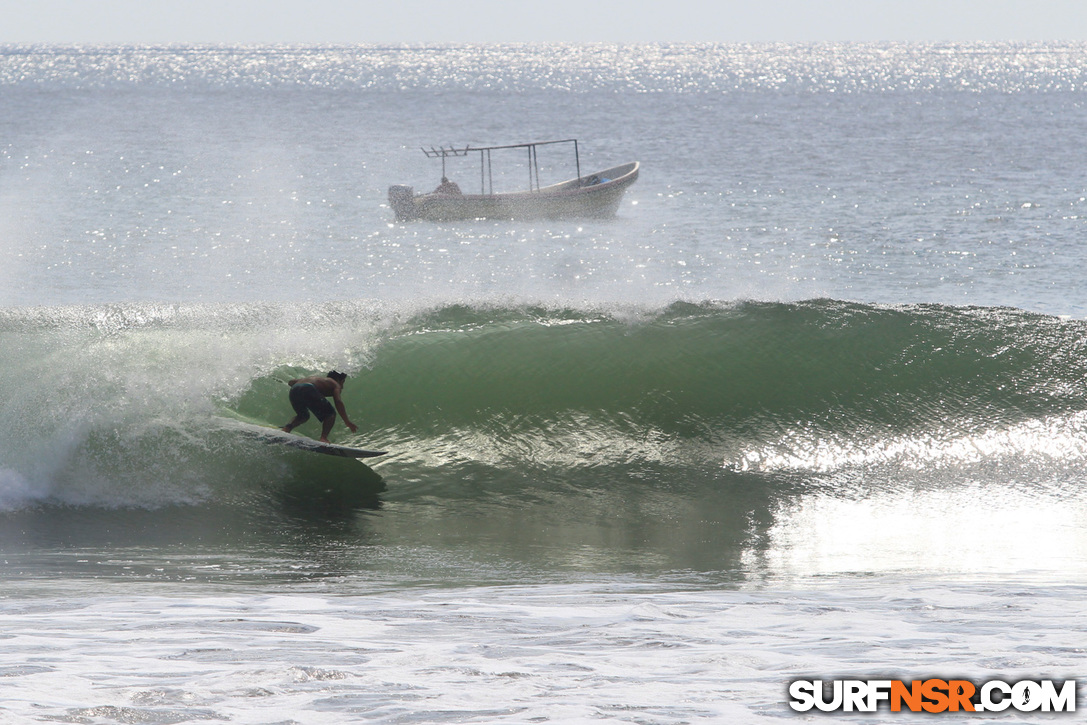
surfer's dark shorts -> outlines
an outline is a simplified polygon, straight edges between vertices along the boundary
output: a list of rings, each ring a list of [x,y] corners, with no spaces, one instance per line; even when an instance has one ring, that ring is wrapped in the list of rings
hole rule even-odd
[[[298,424],[307,421],[311,410],[315,417],[322,422],[335,414],[334,408],[321,394],[312,383],[298,383],[291,387],[289,393],[289,400],[298,417]]]

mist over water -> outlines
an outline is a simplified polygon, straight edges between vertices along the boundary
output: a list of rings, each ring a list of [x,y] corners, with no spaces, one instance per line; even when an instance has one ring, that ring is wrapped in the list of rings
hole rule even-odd
[[[373,300],[446,304],[491,301],[665,305],[673,301],[834,298],[872,302],[1007,305],[1056,314],[1082,314],[1074,272],[1084,220],[1079,135],[1084,113],[1076,73],[1079,45],[888,46],[783,47],[553,47],[289,49],[9,49],[0,56],[3,144],[4,303],[11,305],[114,303],[122,301],[213,302]],[[394,182],[432,189],[441,171],[417,149],[437,144],[483,144],[580,137],[584,169],[603,168],[638,158],[648,172],[630,191],[615,222],[393,226],[385,190]],[[573,176],[573,160],[557,150],[540,158],[545,183]],[[479,169],[469,164],[448,169],[467,189],[478,181]],[[497,164],[519,189],[518,157]],[[516,103],[507,95],[516,77]]]

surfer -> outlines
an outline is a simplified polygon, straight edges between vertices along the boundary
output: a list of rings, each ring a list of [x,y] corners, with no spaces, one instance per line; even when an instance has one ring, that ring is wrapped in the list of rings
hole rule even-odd
[[[316,375],[287,381],[290,387],[289,400],[297,415],[290,422],[280,429],[289,433],[296,427],[307,421],[311,411],[322,424],[321,442],[329,444],[328,435],[335,423],[337,411],[351,432],[356,432],[357,426],[350,421],[341,397],[342,388],[348,375],[332,369],[326,376]],[[334,400],[335,410],[326,398],[330,397]]]

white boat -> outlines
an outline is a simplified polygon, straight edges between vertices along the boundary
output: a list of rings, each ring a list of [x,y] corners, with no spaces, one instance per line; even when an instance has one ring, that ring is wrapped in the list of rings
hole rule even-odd
[[[411,186],[396,185],[389,188],[389,201],[398,221],[424,220],[438,222],[481,219],[513,219],[609,218],[615,216],[625,191],[639,176],[639,163],[634,161],[585,175],[581,173],[576,139],[561,140],[504,146],[422,149],[429,158],[441,158],[443,163],[442,184],[432,193],[416,194]],[[493,193],[493,177],[491,163],[491,151],[525,148],[528,154],[529,188],[521,191]],[[547,186],[540,186],[536,147],[560,143],[573,143],[578,177]],[[458,187],[445,179],[445,162],[447,158],[467,156],[472,153],[480,153],[480,194],[462,193]]]

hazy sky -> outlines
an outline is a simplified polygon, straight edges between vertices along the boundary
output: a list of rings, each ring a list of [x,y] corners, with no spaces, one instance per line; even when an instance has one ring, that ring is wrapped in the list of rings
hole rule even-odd
[[[176,0],[0,0],[0,43],[383,43],[543,41],[589,42],[702,41],[733,42],[800,41],[1087,40],[1087,0]]]

